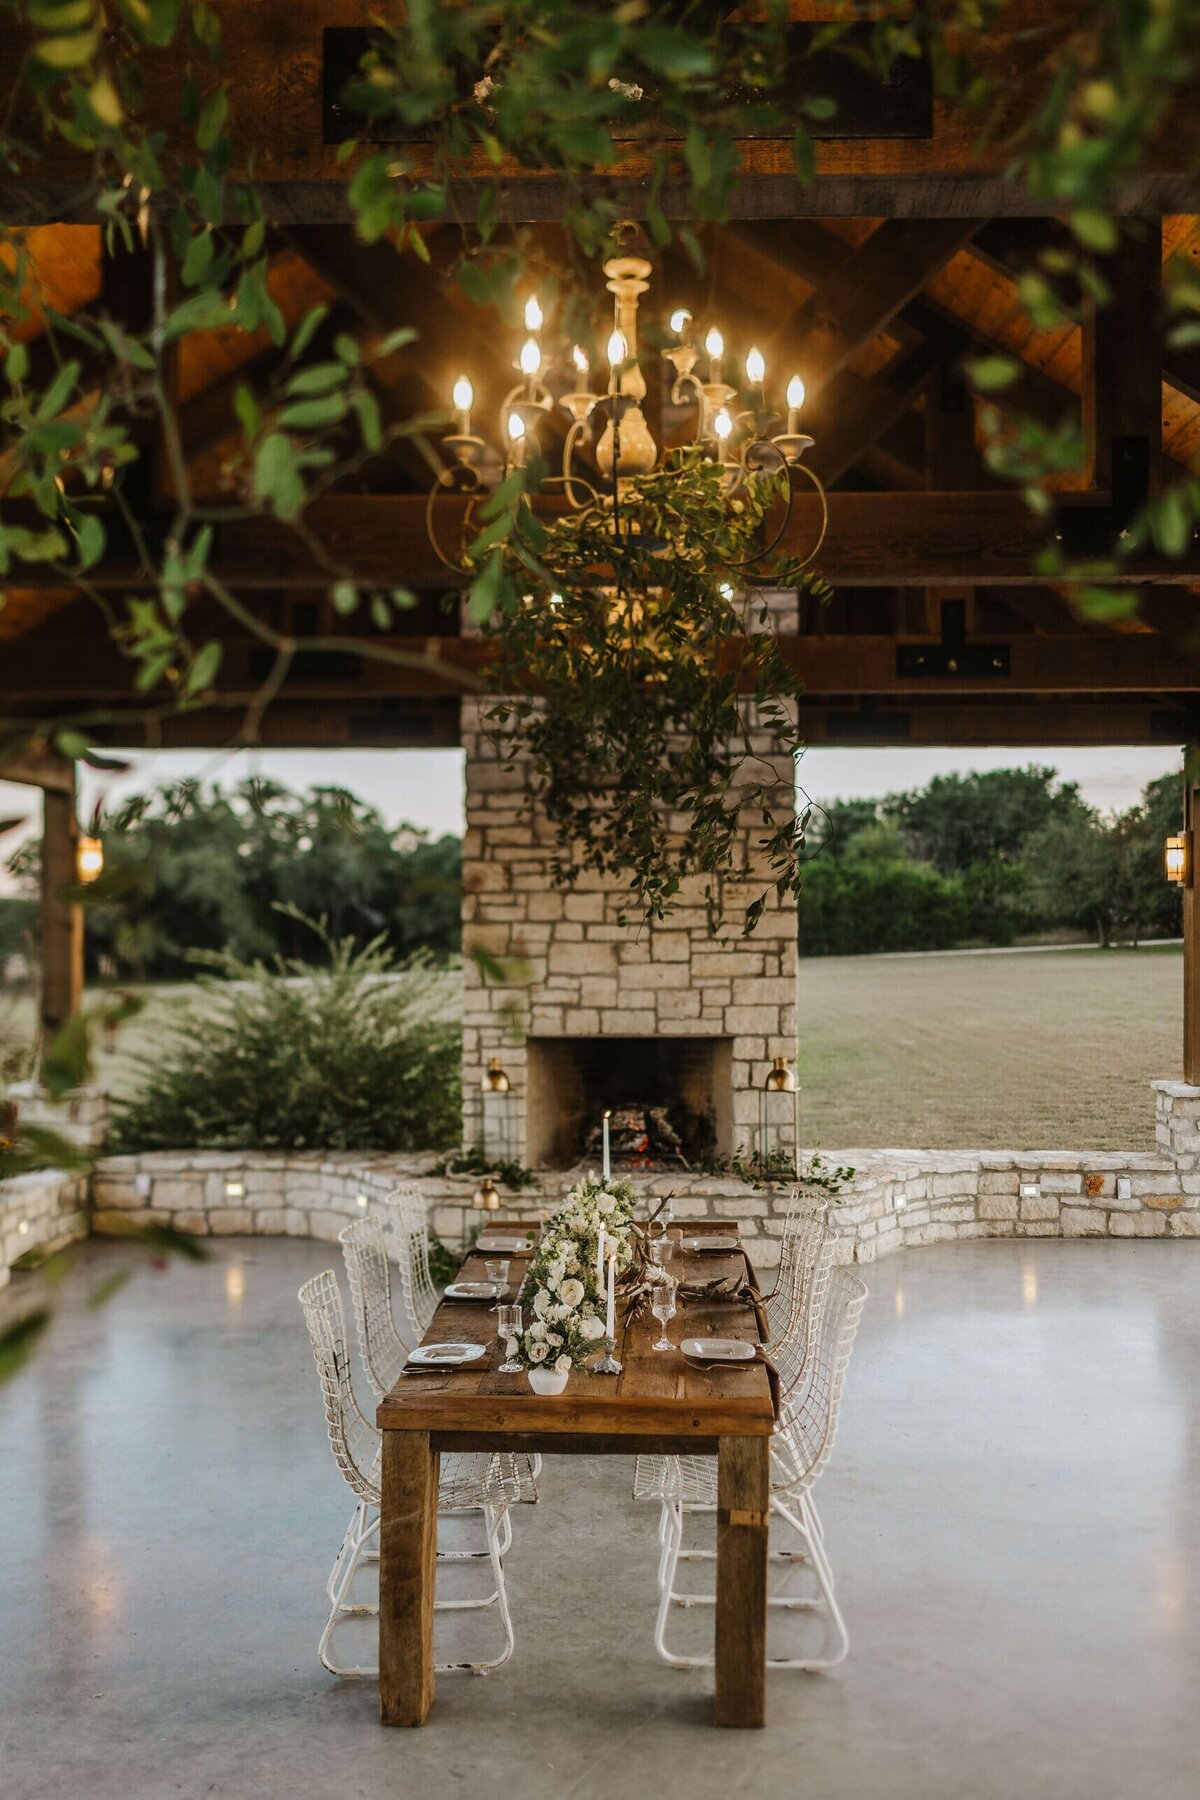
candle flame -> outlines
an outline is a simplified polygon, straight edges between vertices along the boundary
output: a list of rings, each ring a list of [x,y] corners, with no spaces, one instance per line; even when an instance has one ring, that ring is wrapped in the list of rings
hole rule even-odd
[[[524,314],[524,322],[526,330],[531,333],[540,331],[544,322],[544,316],[536,295],[531,295],[525,303]]]
[[[469,411],[473,404],[474,396],[472,383],[465,374],[459,376],[456,380],[453,387],[453,403],[456,409],[463,411]]]
[[[581,375],[586,376],[589,372],[589,362],[587,354],[577,343],[572,349],[572,357],[575,369]]]
[[[748,379],[752,385],[758,385],[763,382],[765,375],[765,361],[762,354],[756,347],[752,347],[746,357],[746,372]]]
[[[804,383],[798,375],[794,375],[789,382],[786,393],[786,397],[789,408],[798,409],[804,404],[806,390]]]

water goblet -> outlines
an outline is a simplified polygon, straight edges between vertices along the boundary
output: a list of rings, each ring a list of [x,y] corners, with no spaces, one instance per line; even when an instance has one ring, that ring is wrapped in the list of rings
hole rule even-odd
[[[522,1325],[522,1308],[520,1304],[501,1305],[496,1309],[498,1320],[498,1335],[500,1342],[506,1346],[505,1360],[498,1367],[499,1373],[522,1373],[522,1366],[513,1353],[507,1350],[507,1345],[520,1337]]]
[[[676,1282],[668,1277],[656,1283],[651,1294],[651,1311],[662,1327],[662,1336],[650,1346],[655,1352],[669,1351],[674,1347],[666,1332],[667,1322],[676,1314]]]
[[[488,1282],[492,1285],[493,1297],[497,1298],[507,1287],[509,1278],[510,1264],[509,1260],[490,1260],[485,1262],[485,1270]],[[498,1311],[498,1307],[492,1307],[492,1312]]]

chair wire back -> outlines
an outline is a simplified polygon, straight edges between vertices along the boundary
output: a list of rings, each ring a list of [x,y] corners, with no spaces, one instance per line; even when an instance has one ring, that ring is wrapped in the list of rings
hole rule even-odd
[[[838,1267],[830,1274],[828,1299],[813,1339],[807,1369],[802,1380],[784,1400],[782,1414],[772,1444],[772,1487],[775,1492],[802,1492],[811,1487],[829,1459],[835,1439],[841,1398],[853,1344],[867,1295],[865,1284],[847,1267]]]
[[[362,1413],[353,1394],[343,1306],[334,1271],[326,1269],[306,1282],[298,1291],[321,1381],[330,1441],[334,1457],[353,1493],[373,1504],[378,1504],[380,1433]]]
[[[399,1184],[385,1199],[389,1211],[405,1309],[418,1337],[422,1337],[430,1325],[438,1304],[438,1294],[431,1277],[428,1256],[427,1201],[415,1183]]]
[[[807,1317],[810,1297],[809,1292],[820,1247],[828,1235],[828,1204],[823,1199],[805,1200],[794,1198],[785,1219],[777,1282],[772,1292],[764,1301],[773,1342],[780,1342],[794,1335],[798,1323]]]
[[[379,1216],[370,1214],[349,1223],[339,1234],[359,1341],[362,1362],[370,1387],[378,1399],[383,1399],[397,1379],[410,1351],[394,1322],[390,1269],[383,1223]]]

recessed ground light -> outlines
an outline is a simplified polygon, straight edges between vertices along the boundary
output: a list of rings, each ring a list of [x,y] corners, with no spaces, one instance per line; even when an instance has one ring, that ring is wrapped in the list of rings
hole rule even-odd
[[[18,1225],[18,1235],[26,1235],[29,1230],[29,1225],[27,1220],[21,1220]]]
[[[359,1193],[356,1197],[356,1203],[359,1209],[365,1211],[368,1205],[368,1198],[365,1194]]]
[[[1022,1199],[1039,1198],[1041,1193],[1040,1180],[1033,1181],[1022,1181],[1019,1185],[1019,1194]]]
[[[150,1196],[152,1188],[151,1176],[147,1173],[139,1173],[135,1179],[135,1195],[140,1198],[146,1198]]]
[[[239,1199],[245,1196],[245,1184],[240,1180],[226,1180],[224,1184],[225,1197],[229,1199]]]
[[[1132,1199],[1132,1184],[1131,1177],[1125,1175],[1116,1177],[1116,1198],[1123,1200]]]
[[[898,1211],[904,1210],[906,1203],[906,1198],[901,1192],[894,1195],[893,1201],[894,1209]]]

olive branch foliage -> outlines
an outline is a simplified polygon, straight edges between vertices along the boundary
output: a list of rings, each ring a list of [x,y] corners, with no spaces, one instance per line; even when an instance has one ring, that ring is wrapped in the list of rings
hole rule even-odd
[[[48,304],[26,232],[0,224],[0,343],[6,386],[0,409],[0,582],[38,564],[95,605],[134,672],[145,727],[212,698],[228,632],[247,632],[271,650],[270,667],[240,726],[251,742],[298,654],[319,644],[426,670],[437,661],[387,635],[411,593],[365,582],[309,528],[310,505],[405,437],[432,458],[433,416],[394,420],[379,404],[388,359],[411,351],[406,329],[364,347],[315,306],[291,329],[271,292],[269,217],[254,175],[255,119],[234,116],[219,9],[205,0],[0,0],[10,76],[0,103],[0,157],[9,175],[35,182],[40,161],[72,148],[88,170],[71,213],[100,218],[108,248],[144,246],[151,265],[150,319],[141,330],[111,316],[103,297],[69,314]],[[787,77],[785,0],[735,10],[720,0],[409,0],[404,8],[368,14],[372,44],[344,99],[363,131],[340,147],[348,205],[360,238],[391,243],[416,271],[428,260],[427,223],[450,217],[462,225],[454,276],[470,299],[515,324],[525,271],[545,254],[506,210],[508,166],[551,171],[563,183],[568,262],[543,278],[565,334],[592,343],[596,260],[631,209],[660,248],[675,235],[698,265],[704,256],[696,225],[728,217],[745,132],[786,135],[798,185],[815,175],[814,135],[836,110],[818,83]],[[733,695],[787,709],[797,689],[763,632],[749,635],[741,669],[715,654],[720,630],[733,625],[720,589],[754,534],[736,515],[721,545],[711,477],[688,464],[669,541],[719,537],[711,569],[647,554],[644,543],[601,544],[597,519],[538,530],[529,477],[497,503],[474,558],[472,606],[501,642],[501,667],[525,680],[495,719],[529,746],[560,841],[560,874],[586,866],[629,869],[638,903],[659,915],[688,869],[714,874],[735,851],[728,801],[750,750]],[[1037,327],[1073,322],[1110,298],[1103,262],[1140,223],[1123,215],[1127,193],[1198,70],[1200,0],[1092,0],[1036,11],[1020,0],[850,0],[811,30],[810,44],[886,72],[900,59],[928,54],[939,98],[1006,146],[1012,177],[1065,220],[1061,238],[1022,273],[1019,298]],[[170,370],[181,339],[232,328],[262,332],[279,353],[272,376],[236,387],[237,439],[219,502],[193,492]],[[213,552],[221,524],[259,516],[289,527],[339,617],[368,616],[376,635],[299,637],[276,628],[223,578]],[[1016,365],[999,355],[975,358],[970,373],[988,402],[991,465],[1044,509],[1047,481],[1082,462],[1083,438],[1073,424],[1051,429],[1004,404]],[[1185,475],[1148,504],[1114,554],[1185,551],[1200,515],[1200,483]],[[76,756],[109,717],[101,707],[37,721],[0,721],[0,744],[35,735]],[[1105,561],[1083,566],[1048,548],[1043,572],[1077,584],[1077,603],[1109,617],[1135,602],[1104,586]],[[991,83],[989,52],[1009,32],[1041,52],[1029,91],[1018,98]],[[1200,337],[1200,278],[1183,266],[1166,271],[1170,342]],[[148,520],[134,478],[154,454],[167,469],[166,518]],[[128,593],[116,599],[93,576],[116,536],[132,558]],[[778,880],[793,883],[795,841],[766,816],[762,828]],[[688,816],[682,859],[671,867],[654,822],[664,806]],[[150,115],[154,66],[169,58],[179,105],[171,120]],[[655,752],[666,760],[631,799],[621,777]],[[650,514],[667,503],[651,477],[637,500]],[[44,327],[36,360],[26,342],[36,308]],[[538,602],[557,590],[566,596],[561,620]],[[638,173],[621,174],[633,141]],[[602,554],[614,582],[595,579]]]

